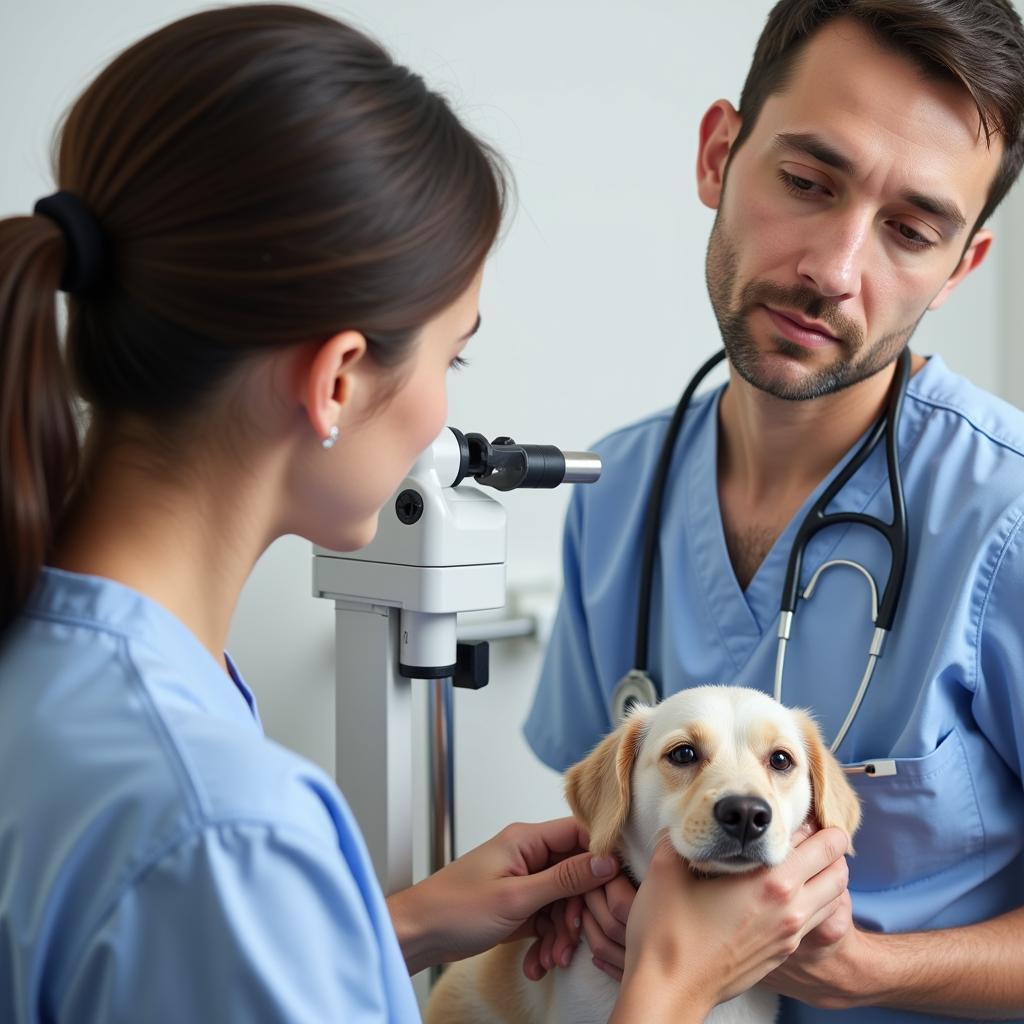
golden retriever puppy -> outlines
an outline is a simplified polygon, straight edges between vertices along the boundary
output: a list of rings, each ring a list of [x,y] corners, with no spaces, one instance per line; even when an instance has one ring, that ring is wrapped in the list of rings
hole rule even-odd
[[[801,710],[787,709],[761,692],[739,687],[705,686],[677,693],[653,708],[641,707],[566,773],[566,794],[574,816],[588,827],[594,855],[616,854],[635,879],[642,882],[659,836],[665,832],[678,853],[696,869],[708,873],[739,872],[780,863],[789,853],[793,834],[811,814],[820,827],[838,826],[852,836],[861,819],[858,800],[811,718]],[[505,945],[449,967],[434,990],[425,1015],[426,1024],[605,1024],[618,993],[618,985],[584,956],[576,955],[569,968],[550,971],[539,983],[523,977],[521,966],[529,941]],[[755,988],[716,1008],[708,1020],[718,1024],[750,1024],[775,1020],[778,997],[764,988]]]

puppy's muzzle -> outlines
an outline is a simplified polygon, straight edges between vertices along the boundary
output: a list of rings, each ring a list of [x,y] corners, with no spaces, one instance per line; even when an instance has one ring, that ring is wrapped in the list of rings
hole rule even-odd
[[[716,803],[713,810],[714,816],[721,830],[729,836],[739,841],[741,848],[745,848],[762,837],[767,830],[772,820],[772,811],[770,805],[760,797],[745,795],[736,795],[723,798]]]

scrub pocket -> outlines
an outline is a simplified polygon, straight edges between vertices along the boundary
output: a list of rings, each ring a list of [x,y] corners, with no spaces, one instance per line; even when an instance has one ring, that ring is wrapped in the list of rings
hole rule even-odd
[[[955,728],[945,737],[934,751],[924,757],[896,759],[897,772],[895,776],[877,777],[862,775],[847,776],[862,802],[862,824],[854,838],[857,855],[850,859],[850,890],[866,892],[902,887],[963,865],[964,861],[982,852],[984,838],[981,820],[964,744]]]

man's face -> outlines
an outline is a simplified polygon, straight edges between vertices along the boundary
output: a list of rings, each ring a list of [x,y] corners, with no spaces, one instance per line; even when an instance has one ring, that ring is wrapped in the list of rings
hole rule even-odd
[[[784,92],[767,98],[752,132],[737,150],[732,148],[740,120],[729,104],[717,103],[704,118],[699,166],[701,199],[718,210],[706,257],[708,289],[730,359],[742,377],[760,389],[784,399],[808,399],[839,390],[876,372],[897,357],[926,309],[937,307],[985,253],[991,236],[979,231],[965,254],[968,233],[981,212],[1002,151],[1000,140],[987,145],[974,102],[963,89],[949,82],[927,80],[910,61],[880,46],[860,25],[842,19],[824,26],[806,46]]]

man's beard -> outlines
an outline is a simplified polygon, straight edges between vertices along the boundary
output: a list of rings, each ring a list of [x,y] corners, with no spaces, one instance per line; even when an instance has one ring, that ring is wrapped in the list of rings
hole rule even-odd
[[[743,285],[734,305],[732,298],[738,274],[738,255],[719,210],[712,229],[706,259],[706,280],[711,301],[730,362],[743,379],[760,390],[782,399],[800,401],[813,399],[839,391],[871,376],[892,363],[902,351],[920,320],[920,315],[912,324],[885,335],[866,350],[864,334],[860,327],[841,312],[837,303],[822,296],[812,288],[797,285],[788,287],[767,280],[752,280]],[[761,305],[799,311],[809,318],[825,324],[838,341],[841,352],[831,365],[810,373],[795,383],[769,371],[748,328],[749,315]],[[776,334],[772,339],[779,354],[795,361],[806,362],[813,358],[815,352]]]

